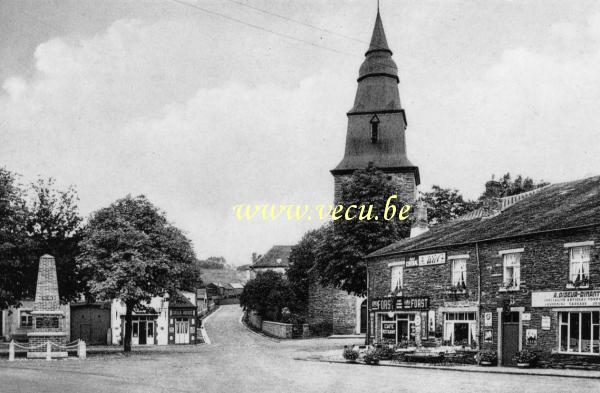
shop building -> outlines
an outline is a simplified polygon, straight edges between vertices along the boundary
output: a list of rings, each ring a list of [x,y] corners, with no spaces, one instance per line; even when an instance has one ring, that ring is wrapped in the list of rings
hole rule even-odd
[[[393,342],[412,341],[416,345],[425,343],[497,351],[500,365],[512,365],[512,356],[519,350],[529,350],[537,353],[542,361],[552,363],[600,363],[600,176],[587,179],[547,186],[524,194],[486,201],[484,207],[454,221],[433,228],[415,237],[403,240],[375,252],[367,257],[368,273],[370,332],[369,337],[372,342]]]
[[[168,344],[195,344],[197,331],[197,310],[195,293],[178,293],[169,300],[168,308],[169,318],[169,327]]]

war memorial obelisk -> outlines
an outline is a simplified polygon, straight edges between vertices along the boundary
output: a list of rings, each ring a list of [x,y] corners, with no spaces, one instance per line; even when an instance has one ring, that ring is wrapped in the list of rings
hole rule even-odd
[[[67,352],[58,348],[54,345],[66,346],[66,335],[65,316],[60,307],[59,295],[55,259],[50,255],[45,254],[40,258],[36,289],[36,293],[32,315],[34,321],[33,328],[27,335],[30,349],[27,353],[27,358],[45,358],[47,350],[45,343],[50,342],[55,345],[52,344],[51,357],[56,358],[68,356]]]

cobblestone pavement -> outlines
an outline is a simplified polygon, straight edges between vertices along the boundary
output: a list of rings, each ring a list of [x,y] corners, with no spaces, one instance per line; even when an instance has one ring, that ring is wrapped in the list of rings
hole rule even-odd
[[[12,363],[0,359],[0,392],[239,392],[281,393],[294,392],[435,392],[499,392],[512,391],[553,393],[574,391],[583,393],[600,391],[600,380],[521,375],[470,373],[447,370],[370,366],[297,360],[317,358],[324,352],[334,351],[355,340],[310,339],[278,342],[249,331],[239,323],[240,309],[236,306],[225,306],[206,322],[206,331],[214,344],[197,346],[183,351],[173,352],[164,347],[156,351],[137,352],[129,356],[111,354],[94,356],[86,360],[71,359],[47,362],[43,360],[18,360]]]

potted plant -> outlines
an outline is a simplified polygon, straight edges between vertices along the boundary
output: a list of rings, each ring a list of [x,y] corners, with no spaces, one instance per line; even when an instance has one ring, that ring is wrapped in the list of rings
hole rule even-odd
[[[366,352],[363,358],[365,364],[370,365],[375,365],[379,364],[380,356],[378,350],[373,349]]]
[[[382,360],[387,360],[391,359],[394,353],[394,349],[393,346],[387,345],[380,345],[376,350],[376,354],[377,354],[379,359]]]
[[[496,351],[488,350],[484,350],[486,351],[481,351],[479,354],[480,365],[485,366],[489,366],[496,365],[497,363],[497,355]]]
[[[348,347],[345,347],[343,352],[343,356],[346,361],[353,363],[355,363],[359,356],[359,353],[353,349]]]
[[[537,354],[527,350],[523,350],[516,353],[512,358],[513,361],[516,362],[518,367],[526,368],[534,366],[538,358]]]

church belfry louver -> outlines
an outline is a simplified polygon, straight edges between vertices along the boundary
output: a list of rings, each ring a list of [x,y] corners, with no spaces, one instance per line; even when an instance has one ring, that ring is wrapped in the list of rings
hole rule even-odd
[[[399,184],[398,194],[402,200],[408,203],[414,202],[416,198],[416,187],[420,182],[418,168],[409,161],[406,151],[405,132],[407,126],[406,115],[401,105],[398,87],[399,81],[397,66],[392,58],[392,52],[388,46],[380,14],[378,10],[370,45],[365,55],[365,59],[359,70],[358,85],[353,107],[347,114],[348,124],[344,157],[332,172],[335,180],[335,201],[339,199],[343,179],[358,169],[364,169],[371,163],[379,169],[395,177]]]

